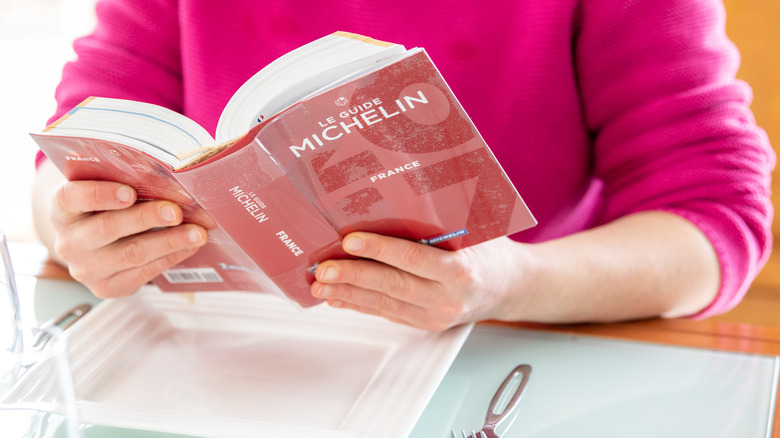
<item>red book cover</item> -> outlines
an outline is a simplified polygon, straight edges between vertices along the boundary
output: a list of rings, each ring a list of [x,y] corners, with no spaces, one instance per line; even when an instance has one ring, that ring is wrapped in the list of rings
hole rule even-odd
[[[194,199],[175,177],[170,167],[143,153],[119,143],[88,138],[38,135],[32,134],[48,157],[69,180],[108,180],[121,182],[136,188],[138,201],[166,199],[180,204],[184,213],[184,221],[201,224],[209,229],[209,241],[196,254],[154,280],[155,284],[165,291],[180,292],[241,290],[239,291],[265,291],[281,293],[264,273],[252,261],[233,240]]]
[[[455,250],[532,227],[537,223],[508,178],[426,53],[420,49],[397,61],[308,97],[260,123],[224,152],[193,166],[174,171],[147,155],[111,142],[72,137],[33,135],[40,146],[69,179],[119,180],[136,188],[141,198],[174,200],[184,207],[187,220],[210,227],[209,243],[192,258],[154,282],[163,290],[239,290],[280,292],[305,308],[318,302],[309,292],[312,265],[330,258],[348,257],[340,248],[340,239],[350,231],[363,230],[406,238],[450,250]],[[197,282],[199,274],[213,282]],[[194,282],[185,282],[189,274]]]

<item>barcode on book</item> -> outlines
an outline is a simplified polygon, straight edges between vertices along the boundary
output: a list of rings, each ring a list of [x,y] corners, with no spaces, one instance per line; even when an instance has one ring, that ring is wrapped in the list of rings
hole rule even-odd
[[[169,283],[173,284],[190,283],[220,283],[224,281],[217,272],[212,268],[188,268],[186,269],[175,269],[164,271],[163,275]]]

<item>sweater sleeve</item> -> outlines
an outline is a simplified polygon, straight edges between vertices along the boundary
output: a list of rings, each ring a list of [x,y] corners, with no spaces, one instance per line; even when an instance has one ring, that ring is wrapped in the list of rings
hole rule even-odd
[[[179,31],[176,2],[161,0],[139,0],[133,1],[101,0],[96,4],[97,26],[91,34],[75,41],[73,46],[78,58],[65,65],[61,81],[56,90],[57,109],[52,121],[69,110],[83,99],[92,95],[138,100],[165,106],[180,111],[182,104],[182,80],[179,44]]]
[[[63,69],[62,78],[55,92],[57,105],[55,113],[46,123],[51,123],[89,96],[123,98],[152,103],[168,107],[180,112],[182,107],[182,78],[179,45],[179,30],[176,2],[161,0],[139,0],[135,1],[101,0],[96,4],[97,24],[92,33],[75,41],[73,45],[77,59],[66,64]],[[35,162],[37,168],[46,158],[39,150]]]
[[[775,156],[764,131],[757,127],[749,107],[752,96],[748,86],[735,78],[739,62],[737,50],[725,35],[725,12],[720,0],[664,0],[652,2],[613,0],[590,2],[586,0],[581,10],[581,22],[575,48],[586,122],[594,135],[594,172],[603,181],[605,207],[599,222],[605,223],[624,215],[645,210],[661,210],[678,214],[696,225],[709,239],[720,261],[721,285],[716,299],[695,317],[702,318],[727,311],[738,303],[770,254],[772,245],[771,226],[773,212],[770,197],[770,175],[775,163]]]

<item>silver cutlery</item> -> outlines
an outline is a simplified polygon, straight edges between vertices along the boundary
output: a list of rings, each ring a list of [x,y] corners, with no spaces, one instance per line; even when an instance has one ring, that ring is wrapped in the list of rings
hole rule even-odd
[[[479,431],[472,430],[470,435],[465,430],[461,430],[460,437],[454,429],[452,432],[452,438],[500,438],[496,432],[496,428],[506,422],[512,415],[517,408],[529,379],[532,369],[530,365],[523,364],[516,367],[505,379],[494,395],[488,407],[484,425]],[[500,412],[496,412],[513,388],[511,384],[515,381],[518,375],[522,375],[522,379],[514,390],[509,401],[506,405]]]
[[[43,324],[39,333],[33,342],[33,347],[37,349],[42,349],[50,339],[51,333],[48,329],[56,327],[63,331],[70,327],[74,323],[92,309],[92,305],[87,303],[75,306],[62,314],[51,319]]]

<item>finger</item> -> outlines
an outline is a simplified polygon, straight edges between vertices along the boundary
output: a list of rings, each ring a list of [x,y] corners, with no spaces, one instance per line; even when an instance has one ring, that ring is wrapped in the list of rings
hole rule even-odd
[[[332,307],[348,309],[371,315],[379,316],[391,321],[427,330],[445,330],[455,325],[455,318],[436,309],[433,313],[424,308],[393,298],[379,292],[362,289],[350,284],[327,284],[315,282],[312,288],[314,296],[328,297],[326,302]]]
[[[367,260],[331,260],[322,263],[315,273],[316,282],[312,285],[312,293],[315,297],[326,299],[330,302],[336,300],[367,309],[372,309],[374,313],[397,320],[402,320],[417,326],[424,325],[429,328],[441,329],[466,314],[469,309],[465,302],[460,299],[441,283],[410,274],[385,264]]]
[[[419,292],[437,286],[430,281],[393,267],[389,265],[368,260],[329,260],[320,264],[315,272],[315,278],[325,284],[350,284],[359,289],[380,292],[386,296],[419,306],[433,305],[436,300],[438,294]],[[340,296],[337,298],[352,302],[359,302],[347,296]]]
[[[116,242],[91,252],[88,258],[80,261],[77,265],[71,265],[71,274],[74,278],[87,284],[93,284],[101,279],[115,275],[117,271],[144,267],[154,261],[182,251],[196,249],[203,245],[207,242],[208,236],[205,229],[195,224],[186,224],[180,226],[139,234]],[[144,281],[150,280],[154,275],[148,274]],[[141,269],[138,274],[142,274],[146,271]]]
[[[337,300],[329,300],[328,303],[331,307],[346,309],[351,310],[370,315],[381,317],[393,322],[397,323],[425,329],[427,328],[424,324],[420,324],[417,320],[413,319],[400,318],[393,314],[383,313],[374,307],[362,306],[349,302]]]
[[[197,251],[197,248],[193,248],[175,252],[153,260],[146,264],[121,271],[111,276],[105,280],[89,288],[93,294],[100,298],[113,298],[131,295],[152,279],[191,256]]]
[[[56,250],[65,260],[82,252],[107,246],[123,238],[161,227],[170,227],[180,224],[183,217],[181,209],[177,204],[166,201],[150,201],[137,203],[125,209],[96,213],[67,225],[67,232],[61,229],[60,235],[56,243]]]
[[[70,223],[86,213],[127,208],[136,201],[136,191],[127,185],[108,181],[66,181],[57,188],[53,201],[56,207],[52,209],[53,220],[65,224]]]
[[[404,239],[364,232],[355,232],[344,237],[342,245],[345,251],[353,255],[378,261],[424,278],[436,279],[451,266],[450,258],[456,253]]]
[[[416,321],[423,320],[424,309],[375,291],[363,289],[351,284],[328,284],[316,282],[312,286],[312,292],[315,296],[325,299],[329,305],[333,307],[353,310],[368,314],[382,317],[392,321],[414,326]]]
[[[346,283],[334,284],[319,283],[313,286],[313,293],[318,297],[326,300],[332,305],[340,302],[342,306],[347,305],[357,308],[370,310],[370,313],[378,315],[399,317],[404,314],[409,313],[416,313],[420,312],[421,308],[377,291],[365,289],[355,285]]]

